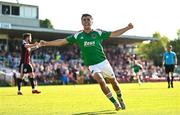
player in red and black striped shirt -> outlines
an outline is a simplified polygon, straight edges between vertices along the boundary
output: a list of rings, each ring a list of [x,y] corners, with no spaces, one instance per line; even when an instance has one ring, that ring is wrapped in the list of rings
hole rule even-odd
[[[31,63],[31,51],[33,48],[37,48],[39,47],[39,43],[37,42],[36,42],[33,44],[31,44],[32,36],[31,38],[31,33],[24,33],[23,36],[23,40],[21,48],[21,57],[20,64],[19,68],[20,76],[21,77],[17,78],[18,88],[18,95],[22,95],[21,88],[22,84],[22,80],[24,76],[24,74],[28,74],[28,77],[32,87],[32,92],[33,94],[37,94],[41,93],[41,92],[35,89],[34,78],[35,77],[33,67]]]

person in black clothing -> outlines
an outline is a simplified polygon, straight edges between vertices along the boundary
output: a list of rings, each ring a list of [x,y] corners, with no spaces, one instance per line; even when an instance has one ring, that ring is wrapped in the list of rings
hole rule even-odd
[[[13,75],[14,83],[15,87],[17,84],[17,75],[15,71],[13,71]]]
[[[35,89],[34,79],[35,77],[33,67],[31,63],[31,51],[32,49],[36,49],[39,48],[39,44],[40,43],[36,42],[32,44],[31,45],[32,36],[31,38],[31,33],[24,33],[23,35],[23,39],[21,47],[21,58],[19,68],[20,75],[18,79],[17,77],[18,93],[16,94],[20,95],[24,95],[23,94],[21,91],[22,82],[24,75],[24,74],[28,74],[28,76],[30,83],[32,87],[32,92],[33,94],[37,94],[41,93],[41,92]]]

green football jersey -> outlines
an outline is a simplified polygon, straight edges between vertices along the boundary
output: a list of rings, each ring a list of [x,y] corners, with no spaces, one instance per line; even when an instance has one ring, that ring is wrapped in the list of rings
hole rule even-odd
[[[132,66],[133,69],[135,73],[138,73],[142,68],[140,64],[136,64]]]
[[[67,41],[70,43],[75,43],[80,47],[81,55],[86,66],[87,64],[87,66],[97,64],[105,60],[106,58],[105,54],[103,50],[102,43],[103,40],[109,38],[111,33],[111,32],[104,31],[100,30],[96,29],[98,30],[94,30],[88,33],[83,32],[85,31],[80,31],[73,35],[67,37]]]

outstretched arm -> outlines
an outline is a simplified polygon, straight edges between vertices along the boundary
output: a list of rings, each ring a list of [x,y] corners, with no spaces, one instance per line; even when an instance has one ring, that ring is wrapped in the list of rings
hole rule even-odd
[[[39,43],[37,42],[36,42],[32,44],[25,44],[25,46],[23,47],[28,48],[33,48],[38,47]]]
[[[69,43],[68,42],[65,38],[63,39],[59,39],[51,41],[47,41],[41,40],[40,42],[41,46],[61,46]]]
[[[127,31],[133,28],[133,27],[132,23],[129,23],[128,26],[125,27],[121,29],[115,30],[117,31],[112,31],[110,37],[116,37],[121,35]]]

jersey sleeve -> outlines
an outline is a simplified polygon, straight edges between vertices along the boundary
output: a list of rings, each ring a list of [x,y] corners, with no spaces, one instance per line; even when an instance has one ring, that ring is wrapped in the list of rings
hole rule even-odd
[[[103,31],[102,29],[101,39],[104,40],[109,38],[111,34],[111,32],[107,31]]]
[[[73,36],[75,35],[71,35],[66,38],[66,39],[68,42],[69,43],[74,44],[72,43],[76,43],[77,39]]]

